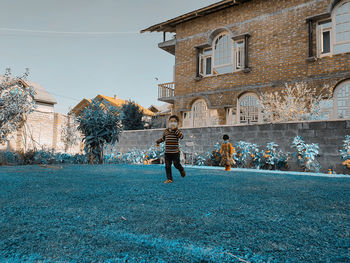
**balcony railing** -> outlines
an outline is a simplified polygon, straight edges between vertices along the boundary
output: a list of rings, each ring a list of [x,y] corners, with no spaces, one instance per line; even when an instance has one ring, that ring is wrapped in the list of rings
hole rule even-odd
[[[175,82],[171,82],[169,83],[159,84],[158,87],[158,100],[170,103],[174,103],[174,98]]]

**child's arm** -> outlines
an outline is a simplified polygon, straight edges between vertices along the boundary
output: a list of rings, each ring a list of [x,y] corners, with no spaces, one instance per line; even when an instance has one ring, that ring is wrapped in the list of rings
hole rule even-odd
[[[223,144],[221,146],[220,153],[222,156],[223,150]]]
[[[183,139],[183,135],[181,131],[178,129],[175,131],[175,135],[180,139]]]
[[[235,151],[235,150],[231,143],[229,143],[230,153],[231,156]]]
[[[165,141],[166,133],[166,129],[163,133],[163,134],[162,138],[161,138],[156,141],[156,145],[158,145],[163,142]]]

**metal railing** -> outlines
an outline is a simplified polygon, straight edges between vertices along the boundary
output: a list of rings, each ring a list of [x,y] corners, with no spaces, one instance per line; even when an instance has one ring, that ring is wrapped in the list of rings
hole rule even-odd
[[[158,86],[158,99],[165,99],[174,97],[175,83],[176,82],[172,82],[168,83],[160,84]]]

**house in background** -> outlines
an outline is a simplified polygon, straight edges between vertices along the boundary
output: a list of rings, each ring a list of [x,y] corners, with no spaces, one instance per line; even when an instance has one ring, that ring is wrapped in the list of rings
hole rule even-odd
[[[38,83],[25,80],[24,82],[29,86],[30,86],[34,89],[35,93],[34,99],[36,102],[37,107],[36,109],[37,111],[48,112],[54,112],[54,105],[58,103],[57,102],[47,90],[46,90]]]
[[[150,128],[165,128],[167,125],[168,120],[172,113],[172,105],[167,103],[162,104],[164,105],[159,106],[151,105],[148,109],[156,114],[152,118],[150,124]]]
[[[106,105],[111,105],[117,107],[122,107],[123,105],[128,103],[128,100],[119,99],[116,94],[112,97],[98,94],[94,99],[94,100],[98,100],[105,104]],[[68,115],[73,114],[76,116],[80,115],[81,112],[90,104],[92,100],[90,99],[85,99],[85,98],[77,104],[68,114]],[[143,115],[143,120],[145,123],[145,127],[147,127],[149,123],[150,123],[153,116],[155,116],[155,113],[150,110],[145,108],[138,104],[135,104],[143,111],[144,117]]]
[[[327,84],[332,90],[331,97],[325,98],[322,111],[330,119],[350,119],[350,0],[295,0],[291,1],[271,0],[224,0],[216,3],[146,28],[140,32],[163,32],[163,42],[159,43],[159,47],[175,57],[175,78],[173,82],[158,85],[158,100],[172,104],[174,113],[181,117],[182,127],[195,127],[221,125],[242,125],[262,123],[263,119],[259,103],[260,92],[272,92],[284,89],[285,83],[292,85],[305,81],[310,88],[315,88],[319,91]],[[167,41],[166,37],[167,33],[176,36]]]
[[[60,113],[55,113],[55,109],[54,107],[57,102],[55,98],[45,89],[39,83],[26,80],[20,80],[25,87],[32,87],[35,93],[34,98],[37,107],[27,116],[23,126],[20,127],[20,129],[9,136],[9,140],[4,144],[0,146],[0,150],[15,151],[27,151],[33,149],[39,150],[43,149],[64,152],[77,153],[81,152],[80,145],[76,145],[67,150],[62,137],[62,129],[66,126],[67,120],[67,116]],[[3,76],[0,76],[0,82],[3,81]]]

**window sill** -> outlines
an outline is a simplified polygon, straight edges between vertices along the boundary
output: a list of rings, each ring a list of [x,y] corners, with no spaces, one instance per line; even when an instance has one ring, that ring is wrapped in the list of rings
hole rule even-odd
[[[318,59],[314,56],[312,57],[308,57],[306,60],[309,62],[314,62]]]
[[[221,76],[233,74],[240,72],[248,73],[252,71],[252,69],[250,68],[246,68],[242,69],[232,72],[220,74],[215,74],[203,76],[195,77],[196,82],[197,81],[207,78],[209,78]]]

